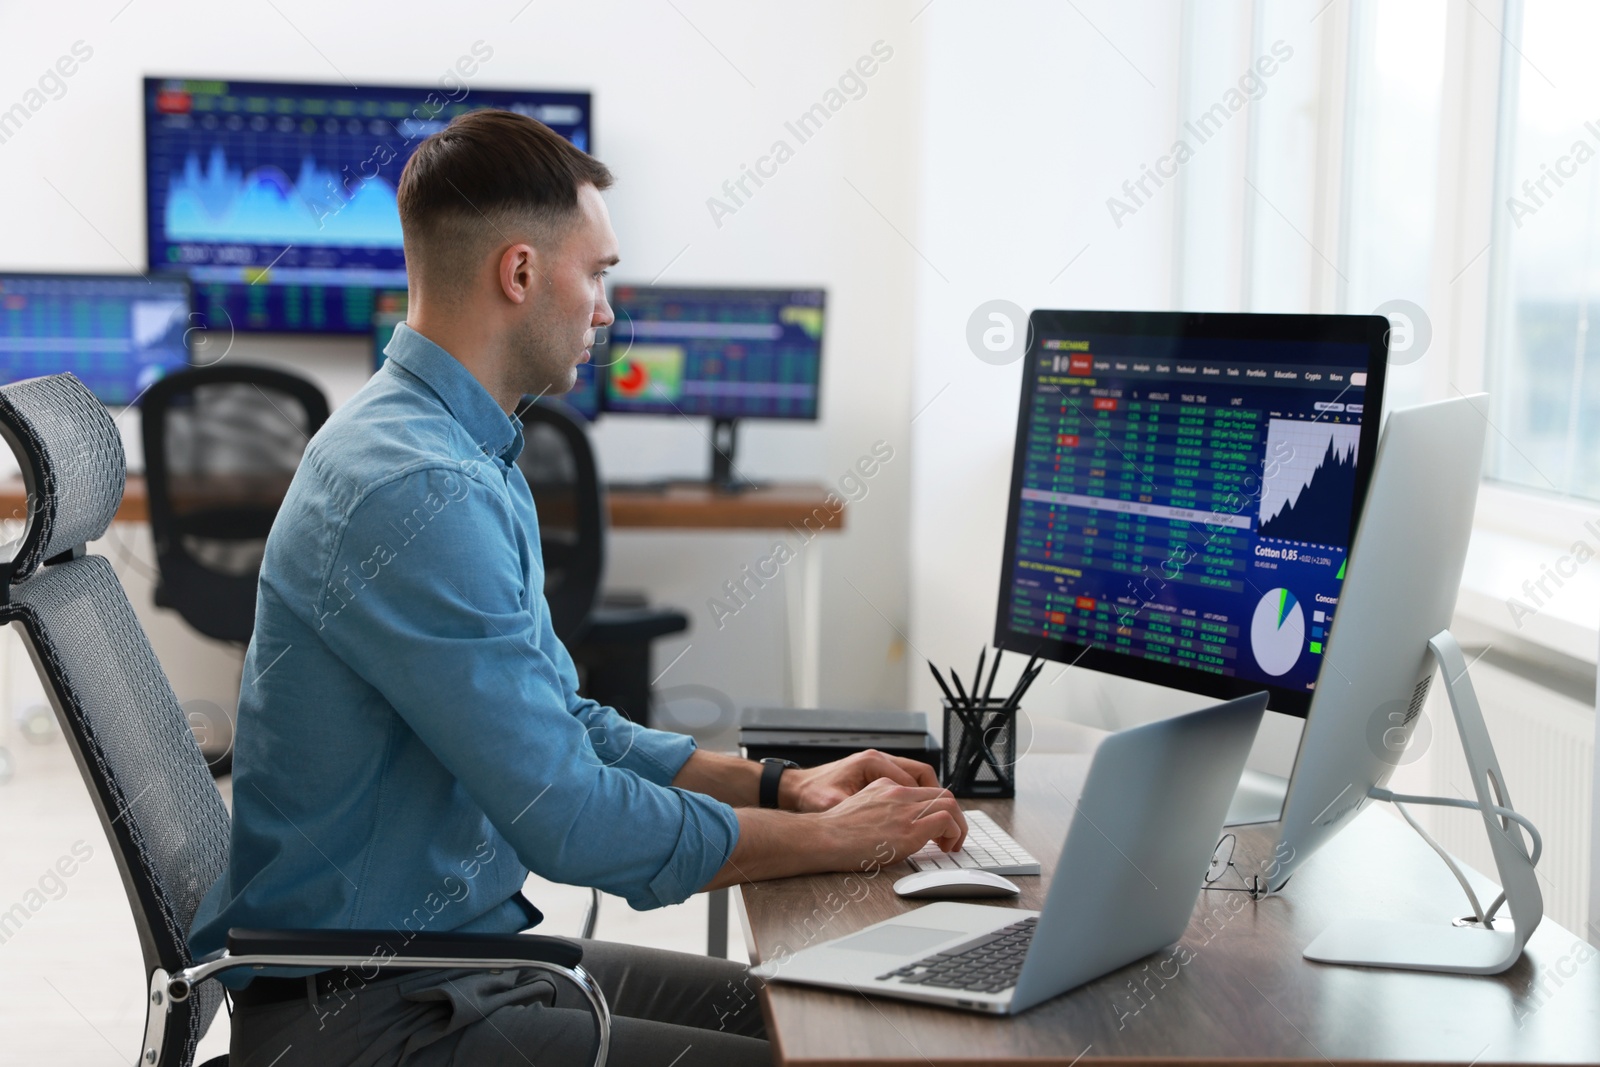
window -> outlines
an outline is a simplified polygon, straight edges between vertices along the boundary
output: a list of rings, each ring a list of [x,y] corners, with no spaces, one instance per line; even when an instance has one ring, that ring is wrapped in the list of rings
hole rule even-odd
[[[1410,302],[1428,314],[1437,206],[1437,179],[1447,15],[1446,0],[1407,0],[1399,2],[1365,0],[1352,6],[1349,56],[1350,106],[1345,133],[1347,188],[1341,312],[1368,315],[1387,305],[1397,313],[1392,320],[1405,330],[1396,301]],[[1412,321],[1409,335],[1396,335],[1386,389],[1388,410],[1426,401],[1423,364],[1400,346],[1425,344],[1418,331],[1430,329],[1420,321]]]
[[[1600,31],[1600,6],[1584,0],[1508,0],[1506,11],[1496,163],[1487,372],[1499,433],[1492,438],[1488,476],[1509,485],[1600,501],[1600,367],[1590,357],[1590,324],[1600,313],[1600,69],[1590,53]]]

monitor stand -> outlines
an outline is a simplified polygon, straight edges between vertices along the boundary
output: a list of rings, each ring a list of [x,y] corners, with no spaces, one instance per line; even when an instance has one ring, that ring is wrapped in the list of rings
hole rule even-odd
[[[709,484],[719,492],[738,493],[760,488],[761,484],[744,479],[736,470],[733,458],[736,450],[737,420],[728,418],[713,418],[711,441],[711,474]]]
[[[1226,827],[1277,822],[1281,818],[1289,783],[1287,778],[1247,768],[1243,773],[1225,820]]]
[[[1475,802],[1455,798],[1405,797],[1374,786],[1368,795],[1396,803],[1428,803],[1477,808],[1483,816],[1503,893],[1486,911],[1487,921],[1466,924],[1443,918],[1430,923],[1394,919],[1350,918],[1329,927],[1304,950],[1304,957],[1322,963],[1479,975],[1502,973],[1515,963],[1542,916],[1542,897],[1534,867],[1541,846],[1535,833],[1532,855],[1523,841],[1522,830],[1502,814],[1515,812],[1467,671],[1468,666],[1454,636],[1446,629],[1429,640],[1429,648],[1442,671],[1476,796]],[[1407,820],[1449,864],[1477,910],[1478,901],[1466,879],[1445,852],[1407,814]],[[1509,907],[1511,922],[1494,917],[1502,902]]]

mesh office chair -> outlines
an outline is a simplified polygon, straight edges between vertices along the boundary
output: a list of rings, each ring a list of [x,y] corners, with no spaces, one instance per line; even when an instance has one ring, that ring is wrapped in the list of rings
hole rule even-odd
[[[378,959],[393,931],[229,931],[228,948],[205,961],[192,958],[185,937],[201,898],[227,864],[228,816],[165,676],[108,561],[86,553],[86,543],[104,535],[123,493],[125,469],[120,435],[106,411],[77,378],[63,374],[0,387],[0,434],[13,449],[22,468],[30,508],[23,534],[0,553],[0,625],[17,622],[88,787],[123,878],[143,954],[148,989],[146,1032],[137,1062],[147,1067],[190,1067],[194,1052],[223,998],[214,976],[230,969],[269,966],[535,969],[566,977],[588,998],[597,1022],[596,1064],[605,1062],[609,1044],[609,1012],[603,995],[581,966],[582,947],[573,941],[532,935],[494,936],[441,933],[411,935],[401,955]]]
[[[315,384],[293,374],[271,368],[234,364],[191,369],[158,380],[141,398],[141,418],[150,517],[159,575],[155,591],[155,604],[176,610],[194,629],[211,638],[244,644],[253,631],[257,584],[266,538],[309,439],[329,417],[329,403]]]
[[[567,647],[579,669],[582,694],[614,709],[633,720],[649,726],[651,694],[650,649],[653,640],[688,629],[688,618],[680,611],[650,608],[638,596],[601,597],[607,522],[604,496],[591,443],[582,424],[555,403],[529,403],[521,413],[526,444],[517,461],[531,487],[538,515],[546,570],[546,594],[556,635]]]

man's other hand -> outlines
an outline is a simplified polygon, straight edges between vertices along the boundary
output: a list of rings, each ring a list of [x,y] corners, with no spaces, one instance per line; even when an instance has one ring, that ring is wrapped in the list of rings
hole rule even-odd
[[[786,770],[779,783],[779,806],[787,810],[812,813],[826,811],[880,779],[887,779],[896,785],[938,788],[939,783],[933,768],[919,761],[890,755],[870,749],[815,768]]]

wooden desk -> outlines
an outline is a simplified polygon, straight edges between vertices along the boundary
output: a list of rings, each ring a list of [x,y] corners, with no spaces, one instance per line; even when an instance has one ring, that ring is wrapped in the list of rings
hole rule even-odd
[[[822,485],[779,483],[739,493],[724,493],[705,485],[676,484],[660,489],[620,487],[606,493],[610,525],[615,530],[691,530],[709,532],[777,531],[787,536],[797,550],[818,534],[842,531],[845,523],[844,502]],[[815,707],[820,696],[821,567],[819,551],[798,551],[792,562],[783,568],[784,579],[791,587],[787,596],[789,701],[796,706]],[[129,523],[148,523],[147,488],[142,475],[129,475],[115,521]],[[20,477],[0,481],[0,521],[26,519],[26,493]],[[282,495],[283,483],[270,486],[274,498]],[[249,485],[240,483],[248,496]]]
[[[814,532],[842,530],[845,511],[828,507],[829,490],[817,485],[777,484],[737,494],[717,492],[708,486],[672,485],[660,491],[632,488],[609,489],[607,495],[610,524],[614,529],[692,529],[696,530],[809,529]],[[115,521],[140,523],[148,522],[148,503],[143,476],[129,475]],[[15,478],[0,482],[0,517],[20,520],[26,517],[26,495],[22,480]]]
[[[1243,895],[1205,892],[1180,943],[1010,1019],[772,982],[759,992],[778,1063],[810,1065],[1075,1064],[1085,1066],[1199,1060],[1261,1064],[1374,1062],[1489,1064],[1493,1063],[1600,1063],[1600,953],[1546,917],[1519,962],[1500,977],[1465,977],[1327,966],[1303,960],[1301,950],[1335,917],[1356,914],[1442,920],[1467,910],[1461,891],[1437,857],[1400,821],[1376,809],[1367,811],[1295,875],[1283,895],[1253,904]],[[799,878],[741,886],[740,909],[752,961],[839,937],[915,906],[892,895],[891,883],[908,869],[898,865],[846,893],[844,875]],[[1014,879],[1024,888],[1016,907],[1038,910],[1063,841],[1071,807],[1062,795],[1077,796],[1089,757],[1034,755],[1020,761],[1018,801],[974,801],[1042,860],[1046,876]],[[1246,869],[1272,856],[1273,827],[1240,828],[1235,862]]]

